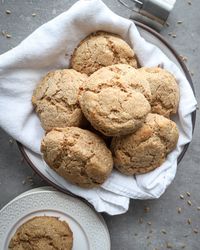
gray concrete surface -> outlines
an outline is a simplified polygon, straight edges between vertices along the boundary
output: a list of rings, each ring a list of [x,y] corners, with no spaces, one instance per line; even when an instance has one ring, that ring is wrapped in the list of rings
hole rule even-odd
[[[193,140],[183,160],[179,166],[175,180],[160,199],[148,201],[132,201],[128,212],[122,215],[111,217],[107,215],[103,215],[107,223],[110,232],[112,245],[112,250],[154,250],[175,249],[200,250],[200,212],[197,208],[200,204],[199,180],[200,172],[200,151],[199,116],[197,111],[197,118],[196,127]],[[15,46],[39,26],[70,7],[76,1],[59,0],[55,1],[51,0],[46,1],[42,0],[0,0],[0,31],[5,31],[13,36],[9,39],[0,34],[0,54]],[[200,25],[199,18],[200,0],[191,0],[192,5],[189,5],[187,0],[177,0],[176,6],[170,16],[169,20],[170,26],[165,28],[161,33],[174,47],[181,54],[188,57],[187,65],[190,70],[194,72],[193,80],[196,91],[197,100],[200,100],[200,87],[199,83],[200,75],[199,69],[200,41]],[[30,168],[23,160],[15,142],[12,143],[10,136],[0,130],[0,208],[16,196],[25,191],[34,187],[46,185]],[[130,13],[116,1],[112,0],[103,0],[115,12],[127,18]],[[171,32],[175,33],[177,38],[172,38],[167,34]],[[146,205],[151,209],[146,213],[144,209]],[[26,176],[32,176],[34,181],[29,181]],[[185,195],[183,201],[178,197],[181,194]],[[12,13],[9,15],[5,13],[8,8]],[[191,200],[192,206],[187,205],[187,200]],[[191,197],[186,196],[186,192],[191,192]],[[182,210],[180,214],[176,211],[180,207]],[[177,21],[183,21],[183,24],[177,24]],[[138,222],[141,217],[143,219],[143,223]],[[186,221],[191,218],[191,225]],[[193,232],[194,228],[198,230],[198,233]],[[33,18],[32,13],[38,14]]]

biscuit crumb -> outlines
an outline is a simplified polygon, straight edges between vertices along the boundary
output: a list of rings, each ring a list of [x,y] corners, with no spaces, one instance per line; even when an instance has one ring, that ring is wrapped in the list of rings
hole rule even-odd
[[[172,249],[173,248],[171,244],[168,242],[167,241],[166,246],[168,249]]]
[[[162,229],[161,231],[163,234],[167,234],[166,230]]]
[[[139,223],[142,224],[143,222],[143,218],[139,218]]]
[[[11,11],[10,10],[6,10],[6,14],[11,14]]]
[[[190,192],[186,192],[187,196],[190,197],[191,196]]]
[[[6,38],[10,39],[11,38],[13,37],[9,34],[7,32],[6,34]]]
[[[180,214],[182,210],[180,207],[177,209],[178,214],[179,213]]]
[[[6,36],[6,32],[3,30],[2,29],[1,34],[4,36]]]
[[[9,139],[9,144],[12,145],[14,144],[14,140],[13,139]]]

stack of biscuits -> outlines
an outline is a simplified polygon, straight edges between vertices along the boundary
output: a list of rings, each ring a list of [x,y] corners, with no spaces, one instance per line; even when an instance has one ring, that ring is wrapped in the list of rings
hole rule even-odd
[[[32,98],[32,102],[39,117],[46,134],[41,143],[41,151],[47,164],[60,175],[72,183],[88,189],[102,185],[111,173],[113,167],[125,175],[131,175],[147,173],[160,166],[165,161],[166,157],[176,146],[178,139],[178,130],[176,124],[169,118],[177,112],[179,100],[179,89],[175,77],[166,70],[159,67],[141,67],[133,49],[123,39],[116,35],[104,32],[97,32],[90,35],[79,44],[73,53],[71,60],[70,69],[63,69],[50,72],[43,78],[34,91]]]

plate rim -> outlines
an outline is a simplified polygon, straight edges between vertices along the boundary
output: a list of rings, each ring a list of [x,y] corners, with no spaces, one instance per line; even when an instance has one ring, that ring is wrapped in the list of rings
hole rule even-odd
[[[54,188],[55,187],[48,185],[50,186],[41,186],[30,189],[27,190],[21,193],[16,197],[15,197],[6,204],[0,209],[0,213],[1,211],[4,207],[5,207],[11,202],[25,195],[27,195],[31,193],[38,192],[55,191],[59,192],[60,191]],[[101,214],[102,213],[98,213],[91,204],[87,202],[87,200],[83,199],[79,199],[83,197],[80,197],[76,196],[73,198],[76,198],[80,200],[92,209],[93,211],[100,219],[105,226],[107,231],[108,231],[108,235],[110,236],[110,235],[106,222],[104,218]],[[67,195],[72,196],[71,194],[67,194]]]
[[[46,188],[50,188],[49,190],[47,189],[43,189],[37,190],[37,188],[42,188],[44,187],[39,187],[28,190],[20,194],[16,197],[10,201],[4,206],[0,210],[0,214],[2,214],[8,207],[13,205],[16,202],[20,200],[26,200],[27,197],[31,198],[33,196],[40,194],[44,195],[45,193],[50,195],[54,194],[55,195],[59,195],[57,199],[63,199],[64,197],[67,202],[75,202],[74,203],[78,200],[81,204],[81,206],[78,206],[89,211],[95,216],[97,221],[101,224],[102,229],[104,229],[107,235],[107,240],[108,250],[112,249],[111,248],[111,240],[109,231],[106,223],[103,217],[98,213],[90,206],[84,201],[76,197],[72,197],[70,194],[67,200],[67,195],[55,189],[54,190],[50,189],[53,187],[49,186],[43,186]],[[30,208],[30,210],[33,209],[33,211],[29,211],[28,213],[24,212],[18,216],[17,221],[18,221],[32,213],[34,211],[36,212],[40,210],[38,209]],[[63,208],[58,208],[57,212],[62,212],[63,214]],[[46,208],[44,209],[51,210],[57,210],[54,208]],[[74,217],[70,215],[71,214],[66,212],[66,216],[67,214],[72,217]],[[7,235],[6,234],[4,240],[9,236]],[[16,220],[14,223],[12,222],[11,224],[16,224]],[[3,244],[5,244],[5,241],[2,241]],[[70,201],[69,198],[74,200],[75,201],[72,200]],[[45,208],[41,208],[42,210]]]
[[[146,25],[142,23],[132,19],[132,20],[135,24],[137,26],[143,29],[152,34],[162,42],[172,53],[175,57],[179,63],[191,87],[194,94],[195,96],[195,91],[192,79],[188,70],[185,64],[181,59],[179,55],[172,45],[167,42],[163,36],[158,33],[158,32]],[[44,174],[39,171],[39,170],[33,163],[30,159],[25,151],[25,146],[21,143],[18,141],[16,141],[18,147],[21,153],[26,161],[33,170],[44,180],[50,185],[57,189],[58,190],[74,197],[78,197],[85,202],[91,207],[93,206],[89,203],[83,198],[79,196],[74,194],[68,190],[61,187],[56,183],[47,178]],[[182,151],[179,156],[177,162],[179,164],[183,158],[190,144],[190,142],[186,144],[185,144]],[[195,125],[196,119],[196,111],[195,109],[192,113],[192,135],[194,132]]]

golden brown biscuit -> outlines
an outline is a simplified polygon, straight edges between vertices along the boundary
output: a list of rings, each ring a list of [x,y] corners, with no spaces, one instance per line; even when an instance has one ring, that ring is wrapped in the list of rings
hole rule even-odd
[[[142,76],[146,78],[148,81],[151,89],[152,99],[151,101],[152,113],[157,113],[166,117],[168,117],[172,114],[175,114],[177,111],[179,100],[179,88],[175,78],[171,73],[164,69],[156,67],[150,68],[145,67],[137,70],[142,73]]]
[[[85,119],[81,110],[78,102],[79,90],[83,85],[83,83],[87,76],[76,71],[72,69],[66,69],[62,70],[57,70],[49,73],[44,77],[36,88],[33,94],[32,98],[32,102],[39,117],[43,128],[48,131],[55,127],[77,126],[81,126],[85,123]]]
[[[115,64],[123,63],[124,64],[128,64],[136,68],[137,68],[137,62],[136,57],[134,52],[126,42],[118,36],[116,35],[104,32],[98,32],[89,36],[81,42],[75,50],[72,56],[71,63],[72,68],[82,73],[89,75],[93,73],[99,69],[103,67]]]
[[[147,81],[141,77],[138,77],[138,71],[129,65],[123,64],[118,64],[99,69],[88,78],[85,83],[85,86],[80,96],[80,102],[81,108],[86,118],[89,120],[93,127],[105,135],[110,136],[117,136],[131,133],[140,127],[144,121],[146,116],[150,111],[151,107],[147,99],[151,99],[150,87]]]
[[[39,216],[31,219],[26,222],[19,227],[12,238],[9,244],[9,249],[14,250],[51,250],[55,249],[60,250],[71,250],[73,243],[73,234],[69,226],[65,221],[61,221],[55,217],[43,216]]]
[[[146,173],[160,166],[164,162],[167,155],[170,152],[175,148],[178,140],[178,130],[175,122],[168,119],[163,116],[156,114],[148,114],[145,122],[143,126],[134,133],[123,137],[119,137],[113,138],[111,147],[113,154],[115,167],[124,174],[129,175]]]
[[[75,127],[69,127],[67,128],[58,128],[53,130],[46,134],[42,141],[41,147],[41,151],[43,154],[44,159],[50,167],[67,180],[82,187],[89,188],[100,186],[107,178],[112,171],[113,163],[112,155],[110,151],[106,146],[104,142],[100,137],[89,131],[85,130]]]

